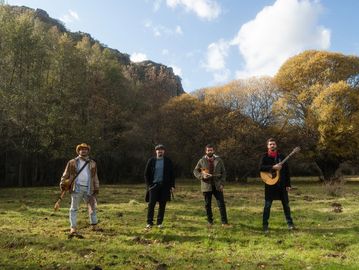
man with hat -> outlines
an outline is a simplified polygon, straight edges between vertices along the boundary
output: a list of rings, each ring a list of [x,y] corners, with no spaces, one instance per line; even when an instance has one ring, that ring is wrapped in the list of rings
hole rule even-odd
[[[173,166],[172,162],[168,157],[164,156],[165,152],[165,148],[163,144],[158,144],[155,148],[156,156],[149,159],[146,165],[144,176],[147,187],[146,201],[148,202],[147,224],[146,229],[151,229],[153,225],[154,210],[157,201],[159,204],[159,208],[157,218],[157,226],[162,229],[162,225],[164,217],[165,209],[167,201],[171,201],[171,192],[173,192],[175,188],[175,178]]]
[[[61,190],[66,190],[65,182],[70,183],[69,191],[71,195],[71,205],[69,213],[70,225],[70,236],[77,236],[77,214],[79,207],[80,201],[83,200],[87,203],[90,221],[93,230],[98,230],[97,225],[98,221],[96,211],[96,196],[99,191],[99,181],[97,173],[97,166],[94,160],[90,159],[89,154],[91,147],[87,143],[82,143],[76,146],[76,152],[78,156],[67,163],[65,170],[61,178],[60,186]]]

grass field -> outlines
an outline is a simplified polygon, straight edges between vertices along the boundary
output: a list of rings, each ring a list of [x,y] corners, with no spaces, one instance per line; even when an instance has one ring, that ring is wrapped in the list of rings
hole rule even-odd
[[[292,213],[297,230],[288,232],[280,202],[273,203],[270,221],[270,232],[267,236],[262,233],[261,220],[263,201],[263,185],[257,180],[252,180],[247,184],[232,183],[226,186],[225,193],[228,215],[232,228],[222,228],[219,219],[219,212],[214,200],[213,205],[215,224],[212,228],[207,228],[202,195],[199,190],[199,183],[194,180],[178,181],[174,201],[168,204],[164,222],[165,228],[161,230],[155,227],[148,232],[144,230],[146,217],[146,205],[144,201],[144,185],[113,185],[102,186],[98,200],[98,215],[103,232],[92,232],[88,226],[87,210],[83,203],[79,215],[79,229],[85,239],[67,239],[69,196],[67,195],[59,212],[54,213],[52,207],[58,195],[57,187],[29,188],[14,188],[2,189],[0,195],[0,269],[171,269],[340,269],[359,269],[359,183],[350,181],[343,186],[341,196],[329,196],[322,184],[302,179],[295,179],[292,186],[298,187],[290,195]],[[342,206],[342,211],[334,212]]]

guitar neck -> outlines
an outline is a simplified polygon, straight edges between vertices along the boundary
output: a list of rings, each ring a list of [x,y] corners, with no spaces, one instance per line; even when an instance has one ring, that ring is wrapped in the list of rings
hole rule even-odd
[[[291,152],[288,156],[285,157],[283,161],[279,162],[282,164],[284,164],[294,153],[295,152]]]

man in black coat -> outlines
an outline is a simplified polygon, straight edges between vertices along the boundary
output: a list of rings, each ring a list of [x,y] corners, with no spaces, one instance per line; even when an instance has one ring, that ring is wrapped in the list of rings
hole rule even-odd
[[[285,216],[288,226],[290,230],[294,229],[294,225],[291,216],[288,193],[291,189],[289,170],[287,162],[283,164],[279,163],[286,157],[283,154],[279,153],[275,139],[271,138],[267,140],[267,145],[268,151],[264,155],[261,160],[260,167],[260,172],[271,172],[280,171],[280,176],[278,182],[272,185],[265,184],[265,203],[263,213],[263,229],[266,234],[268,231],[268,222],[270,215],[270,211],[273,200],[281,200]]]
[[[157,226],[162,229],[162,224],[164,217],[165,209],[167,201],[171,201],[171,192],[173,192],[175,188],[175,179],[173,166],[172,162],[168,157],[164,156],[165,150],[164,145],[160,144],[155,147],[156,156],[149,159],[146,166],[144,175],[147,188],[146,200],[148,203],[147,224],[146,229],[151,229],[153,225],[154,210],[157,201],[159,204],[159,208],[157,218]]]

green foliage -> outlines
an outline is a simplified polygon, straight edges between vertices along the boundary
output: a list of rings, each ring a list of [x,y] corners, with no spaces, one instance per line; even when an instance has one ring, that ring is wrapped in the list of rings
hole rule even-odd
[[[9,179],[5,185],[31,185],[57,182],[66,160],[75,155],[74,148],[78,143],[86,142],[92,145],[94,150],[93,154],[103,162],[113,163],[113,168],[104,170],[101,178],[115,181],[120,179],[115,169],[131,160],[137,161],[137,155],[130,152],[122,154],[129,140],[124,136],[131,133],[132,128],[142,121],[145,111],[161,98],[161,104],[165,103],[172,94],[168,92],[161,93],[155,90],[160,84],[164,83],[171,87],[171,75],[176,83],[178,79],[175,75],[161,65],[150,63],[144,67],[132,68],[142,76],[129,75],[127,71],[134,65],[127,61],[127,56],[103,46],[86,34],[75,34],[65,31],[61,25],[55,22],[44,12],[36,11],[23,7],[6,6],[0,6],[0,127],[0,138],[2,142],[0,149],[3,154],[0,158],[0,174],[2,178]],[[147,85],[142,85],[143,77],[149,78],[149,92],[145,92]],[[182,88],[179,83],[174,90],[179,93]],[[123,176],[133,172],[122,172]],[[18,167],[15,173],[13,167]],[[121,157],[114,160],[115,156]]]

